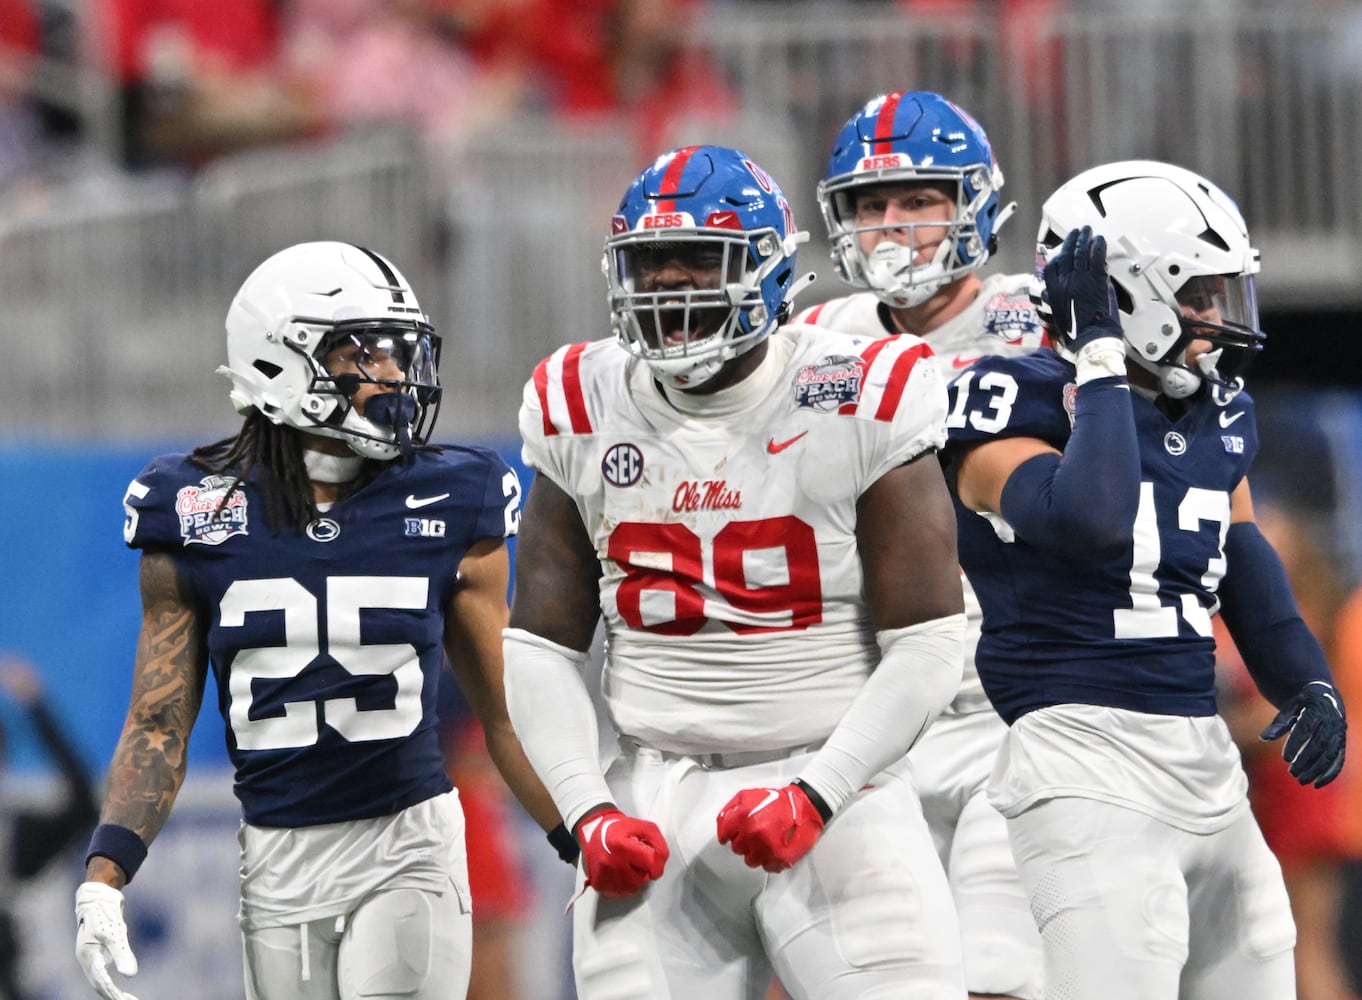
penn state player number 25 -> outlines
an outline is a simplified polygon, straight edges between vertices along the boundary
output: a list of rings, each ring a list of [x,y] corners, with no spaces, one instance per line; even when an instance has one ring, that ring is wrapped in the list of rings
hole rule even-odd
[[[325,607],[327,651],[349,674],[393,677],[397,688],[392,709],[359,709],[355,698],[333,698],[320,701],[321,717],[345,739],[356,742],[400,738],[412,732],[420,722],[423,678],[416,649],[408,644],[360,644],[360,609],[425,609],[428,597],[428,581],[422,577],[328,577]],[[317,704],[313,701],[285,702],[283,716],[251,719],[255,679],[284,680],[298,675],[321,653],[319,601],[295,579],[236,580],[223,596],[220,611],[221,627],[240,627],[249,612],[283,612],[285,646],[242,649],[232,662],[229,685],[231,696],[229,720],[238,748],[245,750],[275,750],[315,745],[319,736]]]

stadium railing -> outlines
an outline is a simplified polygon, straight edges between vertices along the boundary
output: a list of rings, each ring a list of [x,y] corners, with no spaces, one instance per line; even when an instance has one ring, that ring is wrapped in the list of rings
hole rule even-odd
[[[0,343],[27,343],[38,365],[0,365],[0,436],[155,437],[172,431],[195,438],[228,430],[236,423],[213,368],[223,360],[222,320],[231,295],[252,265],[279,247],[305,239],[346,239],[379,247],[405,267],[446,340],[444,433],[461,436],[512,435],[521,386],[537,360],[557,345],[609,334],[598,260],[614,204],[628,179],[650,158],[624,120],[586,129],[529,114],[507,126],[432,149],[401,133],[383,132],[224,158],[197,176],[101,177],[48,192],[39,207],[0,211]],[[673,128],[666,145],[705,141],[738,145],[778,177],[811,239],[800,265],[821,275],[803,303],[843,292],[832,273],[813,192],[837,129],[868,96],[892,88],[938,89],[975,114],[991,135],[1018,213],[1002,233],[996,267],[1030,271],[1038,209],[1046,194],[1073,172],[1100,161],[1131,157],[1166,159],[1205,173],[1238,197],[1263,256],[1262,298],[1277,305],[1357,306],[1362,296],[1352,263],[1362,257],[1362,205],[1355,183],[1362,170],[1362,63],[1348,46],[1362,27],[1306,4],[1283,10],[1240,9],[1235,20],[1197,7],[1150,15],[1079,13],[1021,23],[1002,22],[979,6],[941,17],[909,17],[895,4],[717,4],[692,27],[688,42],[726,80],[731,103]]]

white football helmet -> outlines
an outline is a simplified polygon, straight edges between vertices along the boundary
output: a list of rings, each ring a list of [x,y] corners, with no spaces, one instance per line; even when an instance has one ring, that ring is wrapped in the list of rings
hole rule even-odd
[[[217,371],[232,380],[231,399],[239,413],[255,407],[270,420],[308,433],[343,439],[358,455],[385,461],[425,444],[436,419],[441,391],[437,371],[440,342],[407,281],[388,260],[368,249],[339,242],[315,242],[295,245],[270,256],[251,273],[234,298],[226,318],[228,364]],[[322,364],[327,354],[348,337],[357,345],[360,374],[331,375]],[[364,369],[366,356],[381,356],[395,361],[403,376],[399,379],[372,376]],[[381,383],[388,391],[368,398],[365,417],[358,414],[350,398],[365,381]]]
[[[1259,271],[1259,252],[1251,245],[1244,220],[1234,201],[1210,181],[1181,167],[1155,161],[1122,161],[1087,169],[1057,189],[1043,205],[1037,245],[1037,277],[1071,230],[1087,225],[1107,240],[1108,273],[1115,288],[1127,356],[1157,377],[1162,393],[1175,399],[1192,395],[1205,380],[1232,388],[1242,386],[1242,374],[1262,345],[1253,275]],[[1194,339],[1211,341],[1212,349],[1193,367],[1186,362],[1186,347]],[[1066,335],[1052,324],[1057,341],[1063,346]]]

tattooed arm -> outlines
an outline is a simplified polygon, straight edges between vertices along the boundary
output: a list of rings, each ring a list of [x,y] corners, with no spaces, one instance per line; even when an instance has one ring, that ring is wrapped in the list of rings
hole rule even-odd
[[[188,740],[203,697],[207,668],[206,625],[181,582],[174,561],[166,554],[147,552],[141,560],[139,577],[143,614],[136,654],[131,700],[124,726],[110,766],[100,823],[127,827],[149,845],[166,821],[186,772]],[[119,866],[103,856],[94,856],[87,865],[86,878],[120,888],[128,881]]]

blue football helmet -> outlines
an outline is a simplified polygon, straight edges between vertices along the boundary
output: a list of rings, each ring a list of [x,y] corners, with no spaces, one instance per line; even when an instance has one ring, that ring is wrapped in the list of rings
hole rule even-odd
[[[967,113],[938,94],[927,91],[894,92],[874,98],[848,120],[836,139],[825,178],[818,185],[817,194],[829,236],[833,261],[839,277],[853,285],[870,290],[892,308],[910,308],[926,301],[945,285],[982,266],[996,247],[996,234],[1016,206],[999,207],[1003,177],[983,128]],[[918,184],[930,182],[954,185],[957,210],[932,260],[915,264],[916,225],[857,225],[856,199],[871,184]],[[886,238],[867,253],[860,246],[858,233],[906,229],[911,237],[907,246]]]
[[[1260,330],[1254,278],[1260,267],[1258,250],[1252,246],[1244,219],[1233,199],[1210,181],[1186,168],[1155,161],[1121,161],[1090,168],[1064,183],[1044,202],[1037,240],[1037,276],[1056,254],[1069,231],[1087,224],[1106,239],[1108,272],[1115,289],[1127,356],[1158,378],[1160,391],[1173,399],[1192,395],[1207,380],[1229,391],[1242,386],[1242,376],[1266,339]],[[1213,348],[1190,365],[1185,353],[1192,340],[1208,340]],[[1066,348],[1067,335],[1051,322],[1059,347]]]
[[[738,150],[709,145],[684,147],[663,154],[630,184],[613,219],[603,258],[613,330],[625,348],[648,363],[657,378],[676,388],[695,389],[713,377],[729,361],[754,348],[787,315],[795,284],[796,247],[808,234],[796,230],[791,208],[777,183],[760,167]]]

